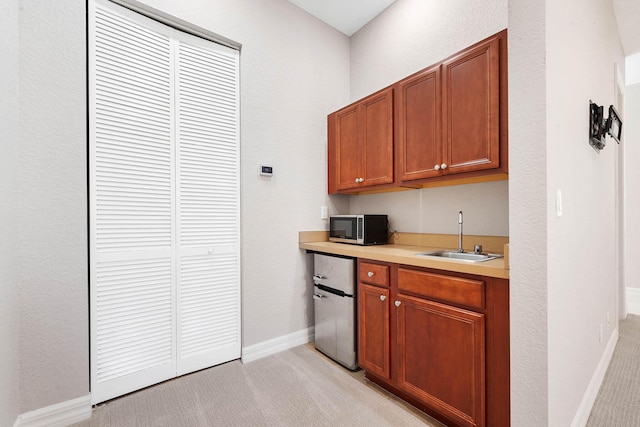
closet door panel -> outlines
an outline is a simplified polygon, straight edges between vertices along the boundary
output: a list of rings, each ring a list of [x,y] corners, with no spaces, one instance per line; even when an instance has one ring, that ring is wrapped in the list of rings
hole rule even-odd
[[[238,52],[180,33],[178,37],[177,54],[177,156],[178,282],[177,370],[179,375],[238,358],[241,352],[240,320],[239,195],[239,167]]]
[[[90,89],[91,140],[90,151],[91,166],[90,203],[91,320],[92,400],[97,403],[175,376],[174,299],[175,263],[172,258],[174,195],[173,100],[172,85],[171,42],[165,29],[155,22],[145,23],[136,14],[116,11],[100,2],[96,2],[90,41],[91,80]]]
[[[184,33],[104,0],[89,1],[89,19],[90,211],[90,249],[91,383],[92,403],[98,403],[165,380],[241,357],[240,291],[239,114],[239,52]]]

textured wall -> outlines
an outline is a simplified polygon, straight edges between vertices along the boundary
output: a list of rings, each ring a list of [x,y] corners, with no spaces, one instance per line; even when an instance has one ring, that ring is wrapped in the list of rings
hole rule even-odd
[[[502,30],[507,27],[507,0],[469,0],[452,2],[443,0],[398,0],[351,38],[351,98],[355,100],[395,82],[425,67],[433,64],[466,47]]]
[[[640,219],[637,214],[640,209],[640,196],[634,183],[640,183],[640,173],[636,166],[640,161],[640,120],[634,119],[640,116],[640,53],[636,53],[626,58],[625,79],[627,87],[624,95],[625,103],[623,123],[623,148],[625,155],[624,171],[625,175],[625,235],[624,286],[629,287],[640,288],[640,264],[636,262],[634,254],[636,249],[640,244]]]
[[[640,193],[637,187],[640,182],[640,171],[637,167],[640,162],[640,115],[640,61],[638,61],[638,66],[635,77],[630,77],[627,73],[627,81],[637,81],[637,83],[627,86],[625,93],[625,107],[623,123],[623,141],[625,157],[625,239],[625,268],[624,283],[626,287],[640,288],[640,266],[635,255],[637,249],[640,245],[640,218],[637,213],[640,212]],[[634,55],[640,60],[640,54]]]
[[[625,85],[630,86],[640,83],[640,52],[638,52],[626,57],[625,62]]]
[[[395,82],[483,39],[507,27],[507,2],[503,0],[481,1],[477,0],[453,2],[441,0],[398,0],[351,38],[351,99],[355,100]],[[352,213],[371,212],[388,213],[394,229],[405,232],[457,233],[457,212],[462,209],[465,214],[465,230],[469,233],[485,235],[508,235],[508,183],[502,182],[405,191],[372,196],[351,196],[349,209]]]
[[[513,426],[531,427],[548,425],[547,310],[547,261],[546,128],[546,110],[548,102],[546,95],[545,47],[546,43],[545,14],[545,0],[511,0],[509,4],[509,141],[510,170],[509,191],[510,232],[510,321],[511,343],[511,422]]]
[[[4,29],[0,42],[0,52],[2,52],[2,63],[0,70],[0,288],[0,361],[0,426],[12,426],[19,413],[19,293],[17,261],[18,237],[16,231],[18,213],[15,209],[16,199],[16,175],[18,163],[18,109],[19,57],[18,53],[19,29],[18,0],[3,1],[0,16],[0,28]]]
[[[85,11],[84,4],[75,0],[61,0],[54,2],[20,2],[20,160],[18,185],[19,193],[16,209],[19,213],[20,253],[19,265],[21,304],[20,350],[21,412],[26,412],[89,394],[88,321],[88,281],[86,155],[86,100]]]
[[[616,258],[616,194],[618,190],[616,162],[619,146],[608,137],[605,149],[598,153],[589,146],[587,136],[589,99],[608,108],[615,100],[615,64],[624,68],[624,57],[611,2],[606,0],[569,0],[562,2],[547,2],[547,36],[547,188],[548,276],[549,426],[566,426],[571,424],[612,333],[617,327],[617,316],[618,266]],[[563,215],[557,218],[554,203],[557,188],[563,192]],[[607,312],[612,320],[607,324]],[[603,337],[599,337],[602,327]]]
[[[350,207],[351,212],[384,213],[389,215],[391,228],[403,232],[432,233],[443,233],[454,234],[458,232],[458,211],[464,211],[464,234],[509,236],[508,181],[495,182],[463,185],[452,187],[442,187],[358,196],[351,196]]]

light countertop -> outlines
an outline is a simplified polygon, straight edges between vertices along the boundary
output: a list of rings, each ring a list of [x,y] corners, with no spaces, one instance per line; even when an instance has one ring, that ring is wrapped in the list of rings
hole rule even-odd
[[[463,261],[415,255],[416,253],[444,249],[452,249],[451,247],[412,245],[394,243],[385,245],[363,246],[325,241],[321,232],[301,232],[299,238],[299,248],[307,250],[361,258],[443,270],[445,271],[472,274],[498,278],[509,279],[508,258],[499,258],[487,261],[474,263]]]

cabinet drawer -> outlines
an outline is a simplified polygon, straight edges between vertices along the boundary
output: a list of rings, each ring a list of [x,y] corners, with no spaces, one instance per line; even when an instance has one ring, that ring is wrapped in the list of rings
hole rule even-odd
[[[377,264],[366,262],[360,262],[358,270],[359,281],[375,285],[387,287],[389,286],[389,266],[385,265]]]
[[[421,296],[482,309],[485,307],[485,285],[484,281],[449,276],[424,272],[410,269],[398,268],[398,288],[400,292],[407,292]]]

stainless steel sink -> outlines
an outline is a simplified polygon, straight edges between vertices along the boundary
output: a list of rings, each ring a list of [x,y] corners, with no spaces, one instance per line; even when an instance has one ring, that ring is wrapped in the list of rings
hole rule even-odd
[[[452,251],[444,250],[439,250],[437,251],[433,251],[416,253],[415,255],[420,256],[427,256],[434,257],[451,259],[469,262],[482,262],[502,257],[502,255],[496,254],[477,254],[473,253]]]

